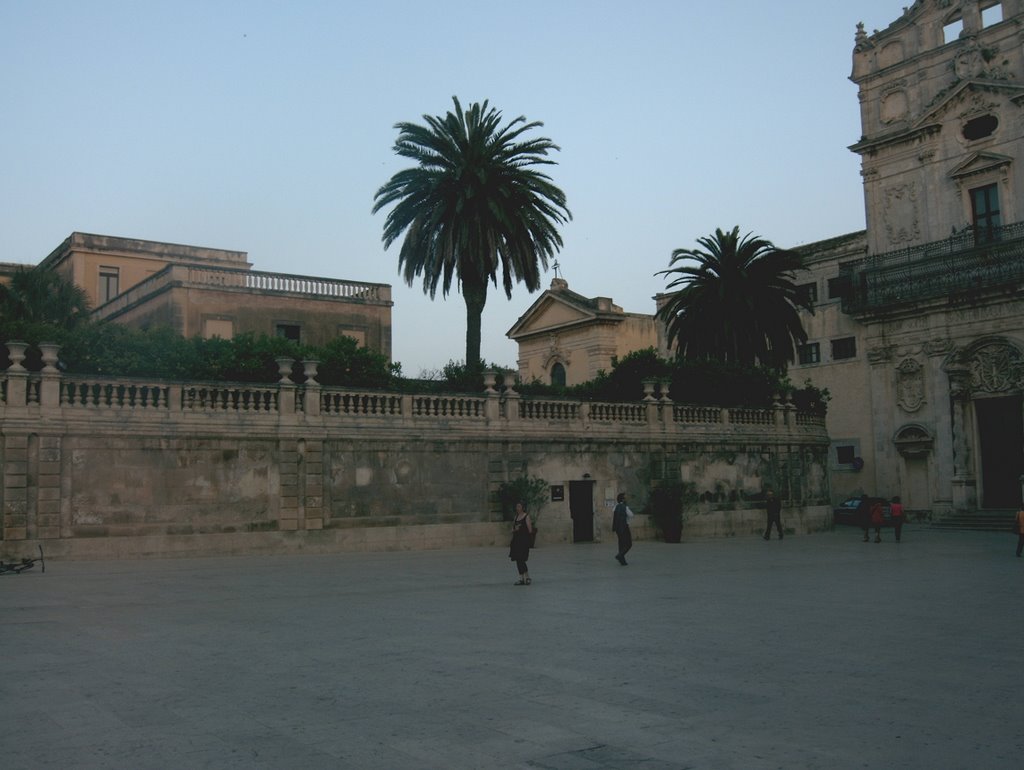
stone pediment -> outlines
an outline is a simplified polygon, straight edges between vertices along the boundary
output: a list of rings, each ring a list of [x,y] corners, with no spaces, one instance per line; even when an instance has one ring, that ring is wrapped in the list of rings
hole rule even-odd
[[[552,282],[552,288],[544,292],[516,322],[505,335],[514,341],[536,334],[551,332],[585,325],[598,322],[620,322],[625,319],[625,313],[608,298],[588,298],[569,290],[567,283],[557,279]]]
[[[966,160],[958,165],[950,172],[949,176],[954,179],[961,179],[972,175],[997,169],[1012,163],[1013,159],[1008,156],[996,153],[986,152],[978,152],[973,154]]]
[[[962,120],[972,116],[997,111],[1004,99],[1017,100],[1024,98],[1024,87],[1004,81],[984,79],[972,79],[963,81],[936,99],[915,122],[914,129],[921,129],[932,124],[943,123],[950,119]]]

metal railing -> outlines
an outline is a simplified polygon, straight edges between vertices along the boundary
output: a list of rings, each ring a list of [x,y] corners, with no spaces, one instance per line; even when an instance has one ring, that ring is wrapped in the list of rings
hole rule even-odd
[[[844,312],[854,314],[879,311],[925,300],[947,298],[952,302],[968,301],[982,293],[1024,283],[1024,222],[981,231],[971,228],[943,240],[871,256],[841,265],[840,277],[849,283],[842,302]]]

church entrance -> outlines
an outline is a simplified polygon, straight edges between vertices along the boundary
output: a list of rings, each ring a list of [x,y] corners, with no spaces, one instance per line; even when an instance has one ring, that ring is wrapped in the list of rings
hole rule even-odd
[[[1021,489],[1020,476],[1024,471],[1024,416],[1022,412],[1022,396],[1016,395],[1003,397],[974,399],[974,405],[979,439],[983,508],[1017,508],[1021,503]]]

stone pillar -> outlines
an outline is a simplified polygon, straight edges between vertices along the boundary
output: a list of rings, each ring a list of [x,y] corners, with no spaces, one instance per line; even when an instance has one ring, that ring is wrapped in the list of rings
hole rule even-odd
[[[280,440],[278,445],[280,456],[279,466],[280,470],[280,489],[278,523],[281,531],[294,531],[299,529],[299,459],[298,444],[296,440]]]
[[[27,405],[28,372],[22,365],[28,344],[17,341],[6,343],[11,363],[7,370],[7,384],[6,405],[8,410],[24,410]]]
[[[304,515],[303,528],[307,530],[316,530],[323,529],[325,521],[323,473],[323,441],[317,440],[310,440],[306,442],[304,460],[298,471],[304,472],[304,494],[303,499]]]
[[[316,379],[319,360],[307,359],[303,360],[304,374],[306,381],[303,395],[304,401],[304,411],[307,417],[319,417],[321,413],[321,385]]]
[[[23,540],[27,538],[28,515],[28,487],[27,483],[28,449],[29,438],[25,435],[6,435],[4,439],[4,450],[3,481],[4,486],[3,505],[3,535],[5,540]],[[10,379],[7,385],[10,389]]]
[[[60,405],[60,392],[61,376],[57,367],[58,355],[60,347],[58,344],[41,342],[38,346],[41,352],[42,361],[44,365],[41,373],[40,396],[40,406],[45,417],[47,412],[58,409]]]
[[[968,375],[966,370],[949,370],[952,420],[953,468],[952,490],[953,506],[954,510],[977,510],[977,484],[974,471],[972,439],[973,435],[973,411],[971,407],[971,394],[968,384]]]
[[[39,440],[38,473],[36,515],[37,536],[41,539],[55,539],[60,537],[61,500],[62,477],[61,472],[61,450],[62,440],[60,436],[41,436]]]

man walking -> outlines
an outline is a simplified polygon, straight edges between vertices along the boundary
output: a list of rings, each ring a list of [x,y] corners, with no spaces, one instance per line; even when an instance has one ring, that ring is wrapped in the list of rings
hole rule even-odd
[[[768,489],[766,493],[766,503],[767,525],[763,538],[767,541],[770,540],[770,535],[773,523],[777,530],[779,540],[783,539],[783,531],[781,525],[781,501],[775,496],[773,489]]]
[[[634,515],[626,503],[626,497],[624,493],[620,493],[617,497],[617,502],[613,514],[612,530],[618,535],[618,552],[615,558],[623,566],[627,565],[625,555],[632,547],[632,539],[628,521]]]

